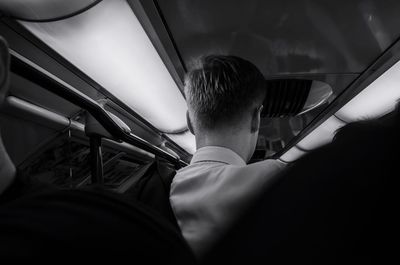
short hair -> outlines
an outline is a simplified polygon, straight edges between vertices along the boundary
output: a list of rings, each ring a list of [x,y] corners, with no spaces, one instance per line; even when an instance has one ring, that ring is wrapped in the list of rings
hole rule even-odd
[[[202,128],[209,129],[214,127],[218,124],[223,124],[234,120],[242,115],[246,110],[251,108],[263,96],[265,83],[264,77],[255,65],[244,59],[235,56],[219,55],[209,55],[201,58],[197,63],[195,68],[188,72],[185,79],[185,95],[191,118],[194,119],[194,128],[198,126]]]

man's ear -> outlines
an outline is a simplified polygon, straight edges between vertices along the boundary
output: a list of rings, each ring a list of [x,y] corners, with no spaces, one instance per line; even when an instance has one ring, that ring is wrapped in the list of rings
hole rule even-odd
[[[8,92],[9,84],[9,69],[10,59],[7,42],[0,36],[0,106],[1,106],[5,97]]]
[[[260,127],[261,117],[261,113],[263,108],[262,104],[259,108],[255,109],[252,116],[251,125],[251,133],[254,133],[258,131]]]
[[[186,114],[186,118],[188,127],[190,132],[194,135],[195,135],[193,127],[190,119],[189,113],[187,110]]]

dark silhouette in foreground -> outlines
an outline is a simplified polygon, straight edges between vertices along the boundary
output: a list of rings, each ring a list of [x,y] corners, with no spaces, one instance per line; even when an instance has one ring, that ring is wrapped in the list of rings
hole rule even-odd
[[[400,112],[397,110],[378,120],[361,122],[347,125],[337,133],[333,142],[303,157],[286,172],[281,175],[277,183],[264,192],[258,203],[248,211],[205,260],[205,264],[221,261],[225,262],[253,264],[265,263],[272,264],[331,264],[354,263],[359,264],[380,263],[391,260],[395,254],[394,234],[398,204],[398,183],[400,159]]]

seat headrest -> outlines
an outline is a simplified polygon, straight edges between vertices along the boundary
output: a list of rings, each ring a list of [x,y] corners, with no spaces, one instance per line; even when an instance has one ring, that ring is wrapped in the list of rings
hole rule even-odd
[[[4,38],[0,36],[0,107],[3,105],[4,99],[8,92],[9,86],[9,77],[10,59],[10,55],[8,49],[8,45]]]

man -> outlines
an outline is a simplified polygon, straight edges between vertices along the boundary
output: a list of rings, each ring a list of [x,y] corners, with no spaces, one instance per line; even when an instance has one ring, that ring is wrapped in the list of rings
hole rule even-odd
[[[187,119],[190,131],[195,135],[197,150],[192,159],[190,165],[180,170],[175,177],[172,184],[170,194],[170,201],[182,233],[197,257],[201,258],[239,215],[246,208],[265,186],[270,184],[283,165],[276,161],[269,160],[247,165],[255,149],[260,125],[260,116],[265,95],[265,86],[264,77],[256,67],[248,61],[234,56],[208,56],[203,58],[198,66],[188,73],[185,84],[185,94],[188,107]]]

